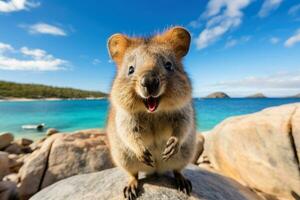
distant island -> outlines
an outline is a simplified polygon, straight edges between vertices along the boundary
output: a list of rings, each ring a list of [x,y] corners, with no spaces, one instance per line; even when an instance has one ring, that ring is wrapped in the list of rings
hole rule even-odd
[[[268,98],[262,93],[258,93],[251,95],[244,98]]]
[[[299,94],[292,96],[290,97],[293,98],[300,98],[300,92]]]
[[[77,89],[69,88],[55,87],[37,84],[24,84],[4,81],[0,81],[0,100],[23,99],[85,99],[104,98],[108,95],[102,92],[92,91],[88,91]]]
[[[205,97],[203,98],[230,98],[230,96],[223,92],[215,92],[213,93],[212,93]]]

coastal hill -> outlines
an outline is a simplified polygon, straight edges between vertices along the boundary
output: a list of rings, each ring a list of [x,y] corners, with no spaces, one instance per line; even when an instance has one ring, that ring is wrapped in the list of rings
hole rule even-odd
[[[298,94],[291,97],[292,98],[300,98],[300,93]]]
[[[268,98],[262,93],[258,93],[245,97],[248,98]]]
[[[213,93],[212,93],[205,97],[203,98],[230,98],[229,95],[225,94],[227,93],[221,92],[215,92]]]
[[[108,95],[102,92],[88,91],[78,89],[68,88],[55,87],[37,84],[24,84],[16,83],[12,82],[0,81],[0,99],[19,98],[37,99],[52,98],[59,98],[63,99],[76,98],[98,98],[105,97]]]

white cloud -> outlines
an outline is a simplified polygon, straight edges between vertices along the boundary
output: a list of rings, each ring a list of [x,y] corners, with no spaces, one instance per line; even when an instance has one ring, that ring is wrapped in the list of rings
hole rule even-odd
[[[236,39],[232,39],[232,40],[227,41],[225,45],[225,48],[228,48],[236,46],[238,42]]]
[[[67,61],[57,58],[56,58],[50,54],[49,55],[46,51],[39,49],[30,49],[27,47],[23,47],[19,50],[15,50],[12,46],[8,44],[0,43],[0,70],[11,70],[34,71],[52,71],[63,70],[68,63]],[[8,53],[13,50],[13,54],[8,55]]]
[[[296,43],[300,42],[300,29],[298,29],[295,34],[286,40],[284,44],[285,47],[291,47],[295,45]]]
[[[12,46],[8,44],[4,43],[1,43],[0,41],[0,53],[6,52],[9,51],[13,51],[14,50]]]
[[[220,87],[231,88],[229,87],[240,88],[245,88],[266,89],[296,89],[300,89],[300,71],[295,71],[297,72],[284,72],[275,74],[268,76],[254,77],[256,76],[249,77],[243,78],[245,79],[235,80],[225,81],[219,82],[215,84],[209,85],[211,86]]]
[[[237,45],[243,44],[247,42],[251,39],[251,36],[244,36],[238,39],[231,39],[226,42],[225,47],[225,48],[229,48],[233,47]]]
[[[270,43],[272,44],[276,44],[281,40],[277,37],[271,37],[269,40]]]
[[[22,47],[20,50],[21,53],[28,56],[32,56],[34,58],[39,58],[46,57],[47,54],[46,51],[39,49],[30,49],[26,47]]]
[[[33,25],[27,26],[20,26],[28,29],[29,33],[34,34],[46,34],[58,36],[66,36],[67,34],[64,30],[56,26],[44,23],[38,23]]]
[[[4,13],[14,12],[36,7],[40,5],[40,3],[28,1],[29,0],[10,0],[6,1],[4,0],[0,0],[0,12],[6,12]]]
[[[97,59],[94,59],[92,63],[94,64],[92,65],[97,65],[101,63],[101,60]]]
[[[208,20],[206,24],[205,28],[199,35],[196,39],[196,44],[198,49],[203,49],[207,47],[213,43],[223,35],[234,28],[239,26],[242,22],[243,14],[242,9],[246,8],[250,4],[251,0],[234,0],[236,1],[228,0],[210,0],[204,13],[202,17]]]
[[[283,1],[284,0],[265,0],[258,14],[261,17],[265,17],[269,15],[270,13],[271,12],[277,9]]]
[[[293,6],[289,9],[288,14],[294,16],[298,13],[299,13],[300,9],[300,4],[297,4]]]

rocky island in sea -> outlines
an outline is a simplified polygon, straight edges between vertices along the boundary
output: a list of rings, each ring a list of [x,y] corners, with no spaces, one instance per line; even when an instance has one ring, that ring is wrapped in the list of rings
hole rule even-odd
[[[268,98],[262,93],[255,93],[257,94],[250,95],[244,98]]]
[[[205,97],[203,97],[209,99],[214,98],[230,98],[230,96],[223,92],[216,92],[212,93],[208,95]]]

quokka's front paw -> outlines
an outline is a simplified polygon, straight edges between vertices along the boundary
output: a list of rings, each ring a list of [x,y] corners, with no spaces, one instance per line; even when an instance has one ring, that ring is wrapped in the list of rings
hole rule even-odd
[[[135,200],[138,196],[139,195],[138,192],[139,192],[138,189],[138,181],[139,180],[135,179],[131,181],[130,181],[128,185],[123,189],[124,198],[127,200]]]
[[[137,156],[139,161],[149,166],[154,167],[153,165],[154,161],[152,159],[152,154],[148,151],[150,150],[145,149],[142,153],[142,154]]]
[[[163,160],[167,161],[170,158],[175,154],[178,152],[179,145],[178,138],[177,138],[173,136],[172,137],[171,136],[167,142],[165,149],[162,155],[163,159]]]

